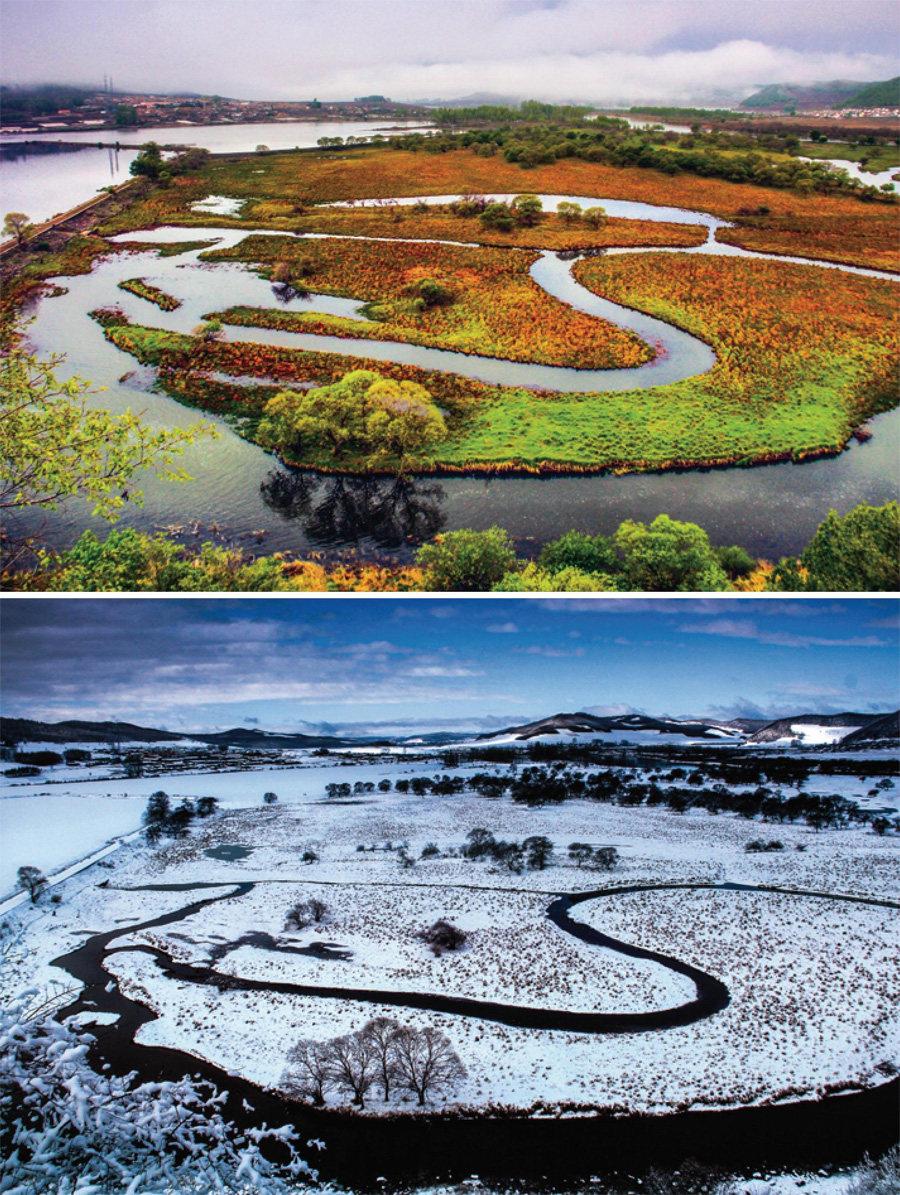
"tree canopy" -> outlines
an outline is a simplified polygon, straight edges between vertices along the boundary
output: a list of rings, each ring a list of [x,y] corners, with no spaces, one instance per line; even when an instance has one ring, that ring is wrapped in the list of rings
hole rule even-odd
[[[151,431],[133,411],[114,414],[92,403],[90,384],[76,376],[64,381],[56,373],[62,358],[43,360],[23,348],[18,334],[8,331],[0,348],[0,511],[29,508],[53,509],[65,498],[81,497],[91,505],[93,513],[114,522],[128,501],[140,504],[142,496],[133,479],[139,470],[150,468],[159,475],[172,480],[187,480],[187,472],[174,466],[175,459],[200,433],[213,430],[200,423],[186,429]]]
[[[281,391],[267,403],[258,431],[260,442],[276,450],[308,461],[321,458],[323,444],[328,452],[324,463],[358,461],[360,465],[402,469],[414,461],[420,464],[427,459],[428,449],[447,434],[444,417],[425,388],[410,381],[398,382],[368,370],[357,370],[345,375],[340,381],[303,392]]]

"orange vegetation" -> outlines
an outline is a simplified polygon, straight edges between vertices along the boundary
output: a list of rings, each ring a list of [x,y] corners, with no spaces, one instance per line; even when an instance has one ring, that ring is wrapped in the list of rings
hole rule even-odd
[[[632,367],[652,358],[652,350],[632,333],[575,310],[549,295],[527,273],[536,256],[534,252],[425,243],[399,243],[389,246],[376,242],[337,240],[287,240],[282,237],[251,236],[233,248],[203,255],[208,260],[245,260],[268,266],[276,262],[302,263],[302,284],[312,290],[345,294],[375,302],[371,322],[300,313],[244,309],[226,317],[230,322],[387,340],[401,340],[464,352],[522,361],[587,368]],[[420,282],[435,280],[449,291],[452,302],[424,308],[417,296]]]

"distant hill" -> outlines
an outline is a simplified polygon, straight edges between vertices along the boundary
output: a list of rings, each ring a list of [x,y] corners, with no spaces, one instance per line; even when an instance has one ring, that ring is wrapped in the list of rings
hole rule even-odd
[[[544,735],[643,732],[654,732],[662,734],[677,734],[692,738],[743,739],[743,729],[733,723],[716,721],[712,719],[689,719],[658,718],[641,714],[598,716],[583,712],[562,713],[532,722],[481,735],[480,740],[511,739],[526,740]]]
[[[875,744],[884,745],[895,745],[900,744],[900,710],[877,717],[858,729],[853,731],[842,739],[840,744],[841,748],[852,747],[867,747]]]
[[[0,738],[4,742],[23,742],[32,741],[62,743],[71,742],[99,743],[132,742],[177,742],[186,736],[162,730],[142,727],[126,722],[96,722],[72,720],[53,723],[43,722],[29,719],[3,718],[0,722]]]
[[[808,743],[830,743],[845,740],[847,736],[858,728],[864,728],[883,717],[877,714],[847,712],[833,715],[813,714],[803,714],[781,718],[768,723],[748,738],[748,743],[763,743],[794,739],[799,739]]]
[[[850,98],[843,106],[858,108],[900,107],[900,75],[889,80],[868,84]]]
[[[869,85],[859,81],[836,80],[813,85],[773,84],[765,86],[741,102],[741,107],[747,109],[760,109],[765,110],[791,108],[818,108],[840,106],[848,99],[861,91]]]
[[[32,741],[62,743],[70,742],[114,744],[124,742],[158,743],[201,742],[214,746],[221,745],[248,748],[263,748],[288,749],[351,745],[359,740],[325,735],[281,734],[245,728],[236,728],[214,733],[180,734],[158,729],[142,727],[126,722],[96,722],[72,720],[54,723],[49,723],[27,719],[3,718],[0,722],[0,740],[7,743]]]
[[[779,84],[766,85],[740,103],[742,109],[765,110],[839,108],[855,107],[864,108],[900,106],[900,76],[890,80],[867,83],[858,81],[838,80],[809,85]]]

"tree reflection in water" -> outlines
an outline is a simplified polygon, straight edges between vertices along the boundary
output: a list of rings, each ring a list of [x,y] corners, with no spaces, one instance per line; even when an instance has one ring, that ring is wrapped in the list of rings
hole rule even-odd
[[[363,477],[329,476],[299,471],[273,470],[259,487],[266,505],[286,519],[300,521],[307,537],[315,544],[331,545],[352,543],[359,548],[369,542],[384,550],[395,550],[409,543],[417,544],[431,538],[443,528],[447,518],[442,509],[444,491],[438,483],[399,477]]]

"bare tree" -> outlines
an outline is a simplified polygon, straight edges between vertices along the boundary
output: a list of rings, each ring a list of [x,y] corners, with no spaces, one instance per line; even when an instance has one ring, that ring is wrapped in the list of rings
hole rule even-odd
[[[360,1032],[368,1037],[375,1056],[377,1070],[383,1093],[383,1100],[387,1102],[390,1096],[391,1086],[396,1076],[395,1039],[400,1029],[398,1021],[385,1017],[378,1017],[369,1021]]]
[[[326,1092],[334,1083],[333,1053],[331,1043],[312,1040],[300,1040],[288,1053],[289,1068],[285,1071],[284,1082],[287,1091],[292,1094],[296,1093],[320,1106],[324,1105]]]
[[[402,1084],[417,1095],[419,1105],[423,1107],[430,1092],[435,1095],[449,1090],[466,1076],[465,1068],[447,1038],[439,1031],[431,1027],[420,1030],[404,1027],[396,1035],[394,1044],[397,1074]]]
[[[375,1082],[378,1074],[378,1061],[375,1049],[369,1036],[358,1031],[335,1039],[330,1043],[332,1072],[335,1082],[340,1086],[353,1092],[353,1103],[362,1108],[367,1093]]]

